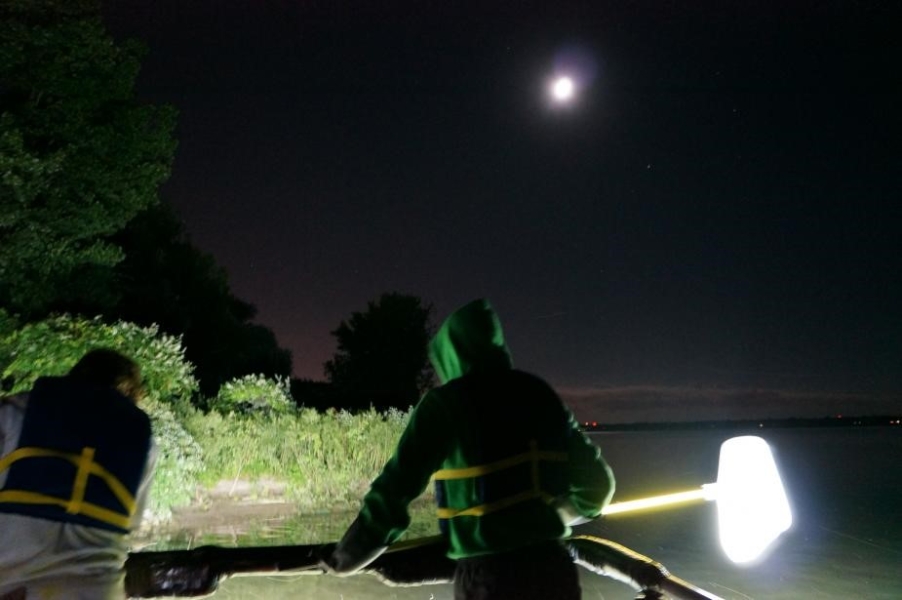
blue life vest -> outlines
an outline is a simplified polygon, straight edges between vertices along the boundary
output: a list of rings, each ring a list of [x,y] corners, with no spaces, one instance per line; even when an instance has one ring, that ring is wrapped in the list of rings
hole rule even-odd
[[[0,459],[0,471],[9,469],[7,479],[0,493],[0,511],[126,533],[136,508],[136,494],[144,473],[151,442],[151,425],[148,416],[128,398],[113,389],[89,385],[64,377],[39,378],[30,393],[18,445],[14,451]]]

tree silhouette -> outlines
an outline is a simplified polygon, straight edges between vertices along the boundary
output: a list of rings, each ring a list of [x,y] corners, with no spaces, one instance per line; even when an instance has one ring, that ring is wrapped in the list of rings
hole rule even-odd
[[[432,383],[428,359],[427,346],[433,331],[432,318],[434,311],[431,304],[424,304],[419,297],[395,293],[385,293],[376,302],[369,302],[365,312],[354,312],[348,321],[343,321],[331,334],[337,339],[338,347],[334,357],[324,365],[326,375],[341,400],[344,408],[365,409],[371,406],[380,411],[392,407],[406,409],[417,402],[420,396]]]
[[[256,313],[255,306],[234,296],[230,289],[226,273],[211,256],[194,247],[184,233],[181,223],[168,205],[163,204],[141,214],[122,232],[116,236],[116,242],[124,249],[126,258],[116,268],[116,286],[121,295],[117,304],[106,315],[142,324],[156,323],[166,332],[183,335],[187,357],[195,366],[202,393],[212,395],[228,380],[248,374],[289,376],[291,371],[291,353],[279,347],[272,330],[251,322]]]

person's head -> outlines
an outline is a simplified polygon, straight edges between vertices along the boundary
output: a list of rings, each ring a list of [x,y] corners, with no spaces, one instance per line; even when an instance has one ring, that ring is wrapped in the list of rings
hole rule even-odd
[[[100,348],[89,351],[72,368],[67,375],[70,379],[93,385],[112,388],[136,402],[142,399],[144,394],[140,368],[133,360],[116,351],[105,348]]]
[[[511,356],[505,343],[500,321],[490,303],[484,299],[477,299],[456,310],[443,323],[429,346],[429,356],[440,382],[444,383],[470,373],[510,369],[512,365]]]

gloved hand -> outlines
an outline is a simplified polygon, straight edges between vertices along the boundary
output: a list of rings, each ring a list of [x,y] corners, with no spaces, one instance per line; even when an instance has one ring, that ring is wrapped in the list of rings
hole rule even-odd
[[[581,514],[568,498],[564,496],[558,496],[554,501],[553,506],[561,520],[566,526],[573,526],[582,524],[591,521],[592,519]]]
[[[374,545],[369,534],[363,527],[357,518],[351,525],[338,544],[324,547],[324,555],[320,561],[320,566],[328,573],[340,576],[346,576],[355,574],[368,565],[386,550],[388,546],[384,545]]]

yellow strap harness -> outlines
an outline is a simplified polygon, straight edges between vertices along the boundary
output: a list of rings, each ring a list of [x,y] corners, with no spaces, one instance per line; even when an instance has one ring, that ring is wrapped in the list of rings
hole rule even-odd
[[[551,502],[554,498],[542,490],[539,473],[539,461],[567,462],[568,458],[565,452],[539,451],[535,440],[530,440],[530,449],[526,452],[483,465],[454,469],[443,469],[436,472],[433,476],[435,480],[450,480],[469,479],[508,469],[526,463],[531,463],[531,489],[509,496],[493,502],[462,509],[445,508],[439,507],[437,511],[438,519],[449,519],[461,516],[481,516],[530,500],[539,498],[546,502]]]
[[[0,459],[0,472],[6,470],[16,461],[29,458],[59,458],[70,462],[77,468],[70,497],[66,499],[36,492],[20,490],[0,490],[0,502],[28,504],[48,504],[62,507],[70,514],[81,514],[123,529],[128,529],[131,517],[136,509],[136,502],[133,496],[117,477],[94,461],[95,448],[83,447],[81,454],[69,453],[34,447],[18,448]],[[95,476],[102,479],[122,505],[124,511],[120,513],[85,501],[84,498],[89,476]]]

